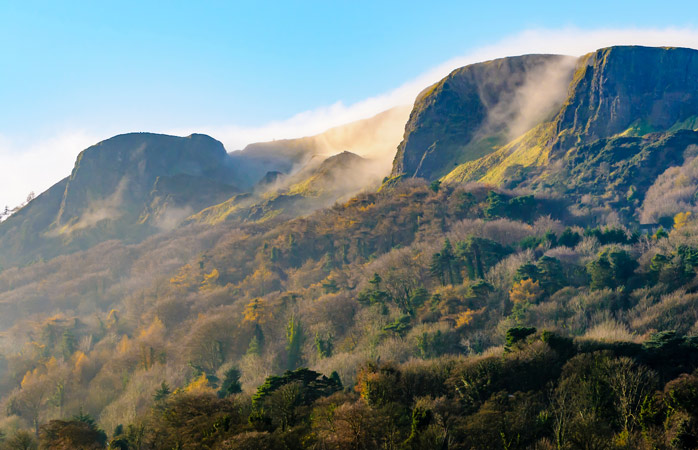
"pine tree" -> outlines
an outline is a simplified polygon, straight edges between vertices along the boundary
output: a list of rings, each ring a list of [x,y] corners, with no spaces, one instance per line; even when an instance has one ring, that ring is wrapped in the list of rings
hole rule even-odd
[[[292,315],[287,325],[286,329],[287,343],[286,347],[287,353],[287,368],[290,370],[296,369],[300,365],[302,358],[302,347],[304,339],[305,339],[302,327],[299,321]]]

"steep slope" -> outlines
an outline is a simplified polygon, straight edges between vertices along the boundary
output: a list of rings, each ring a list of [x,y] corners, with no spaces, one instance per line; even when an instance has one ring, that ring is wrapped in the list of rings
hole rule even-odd
[[[268,171],[289,174],[299,169],[311,160],[313,156],[327,157],[345,151],[349,151],[358,155],[375,159],[384,166],[383,169],[387,175],[396,148],[399,143],[411,109],[409,106],[397,106],[370,118],[349,123],[326,131],[317,135],[295,139],[285,139],[251,144],[240,151],[231,152],[230,155],[236,168],[236,178],[242,188],[249,189],[261,180]]]
[[[684,48],[656,48],[633,46],[621,46],[602,49],[580,58],[568,98],[556,119],[557,148],[564,149],[579,142],[588,142],[622,133],[640,135],[656,131],[666,131],[675,126],[696,124],[698,116],[698,51]]]
[[[448,173],[455,165],[480,158],[554,114],[562,104],[575,62],[575,58],[556,55],[526,55],[517,57],[504,58],[467,66],[457,70],[420,94],[416,101],[393,163],[393,175],[404,175],[434,179]]]
[[[191,217],[189,222],[213,224],[228,220],[259,221],[282,215],[292,217],[305,214],[330,206],[335,202],[347,199],[364,189],[374,189],[378,187],[383,174],[375,160],[367,159],[346,151],[325,159],[317,157],[312,159],[298,172],[288,177],[281,178],[277,175],[269,175],[274,181],[265,185],[268,190],[262,195],[241,194],[235,196],[223,203],[210,207]]]
[[[83,249],[102,241],[113,239],[136,241],[163,229],[170,229],[189,214],[229,197],[238,190],[234,185],[227,155],[221,143],[205,135],[194,135],[184,138],[146,133],[133,133],[114,137],[84,150],[78,157],[71,175],[54,186],[0,225],[0,245],[4,250],[0,256],[0,265],[22,264],[37,258],[48,258],[62,253]]]
[[[563,195],[579,200],[586,195],[584,204],[589,207],[612,207],[627,221],[638,220],[638,208],[656,177],[669,167],[683,164],[686,150],[698,144],[698,94],[695,89],[698,84],[698,51],[689,49],[636,47],[630,46],[601,49],[580,58],[566,100],[557,115],[550,122],[544,122],[485,157],[462,164],[443,177],[445,182],[464,183],[476,181],[511,187],[520,187]]]

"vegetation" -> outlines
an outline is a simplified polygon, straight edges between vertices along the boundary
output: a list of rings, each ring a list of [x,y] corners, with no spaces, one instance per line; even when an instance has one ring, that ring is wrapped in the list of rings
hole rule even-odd
[[[611,134],[601,134],[593,116],[582,132],[561,113],[586,100],[587,78],[599,79],[615,53],[601,52],[571,74],[574,85],[559,115],[500,149],[493,148],[507,133],[496,129],[485,138],[488,146],[463,141],[479,130],[451,130],[444,140],[447,151],[414,168],[434,174],[428,181],[396,173],[381,185],[318,210],[321,203],[340,194],[323,197],[314,181],[334,182],[344,162],[366,163],[347,153],[319,164],[310,177],[293,179],[288,191],[272,195],[244,192],[163,233],[104,241],[111,228],[108,221],[82,235],[84,251],[7,267],[0,271],[0,400],[6,414],[0,421],[0,448],[239,449],[251,448],[388,449],[686,449],[698,447],[698,222],[696,218],[694,132],[675,123],[694,125],[695,120],[667,117],[665,130],[642,117],[617,119]],[[476,74],[506,69],[514,79],[491,81],[506,88],[502,99],[511,98],[527,77],[514,66],[551,58],[533,57],[488,63],[456,72],[420,96],[396,162],[409,167],[419,148],[440,133],[445,115],[459,123],[479,114],[468,108],[451,109],[484,81]],[[29,206],[1,224],[29,241],[38,229],[16,225],[51,221],[55,211],[28,219]],[[508,188],[435,179],[468,159],[459,176],[488,174]],[[66,181],[44,195],[42,203],[62,199]],[[165,190],[167,181],[159,179],[154,186]],[[169,194],[187,194],[169,186]]]

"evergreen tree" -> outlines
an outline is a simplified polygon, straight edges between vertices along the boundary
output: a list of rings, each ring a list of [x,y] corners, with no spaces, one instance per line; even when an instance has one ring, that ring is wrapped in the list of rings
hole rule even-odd
[[[241,374],[237,368],[234,367],[229,369],[225,372],[221,388],[217,393],[219,398],[224,398],[234,394],[242,392],[240,380]]]
[[[301,364],[302,356],[302,348],[304,340],[305,339],[303,329],[300,323],[295,316],[291,316],[287,325],[286,329],[287,345],[286,343],[287,357],[287,366],[290,371],[296,368]]]

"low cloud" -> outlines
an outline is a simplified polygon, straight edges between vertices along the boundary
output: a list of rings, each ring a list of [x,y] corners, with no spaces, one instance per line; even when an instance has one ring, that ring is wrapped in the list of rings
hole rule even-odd
[[[6,205],[12,208],[24,202],[30,192],[34,192],[38,195],[63,178],[70,175],[76,157],[79,152],[98,141],[97,135],[83,131],[63,132],[50,137],[40,137],[22,142],[12,139],[8,136],[0,134],[0,208],[4,209]]]
[[[636,28],[618,30],[610,29],[587,30],[570,27],[551,30],[546,29],[530,30],[505,38],[500,41],[447,61],[402,84],[394,90],[348,105],[340,101],[330,105],[299,113],[285,120],[272,122],[258,126],[246,127],[233,125],[222,127],[201,126],[182,129],[164,129],[151,131],[182,135],[187,135],[194,132],[205,133],[223,142],[229,151],[240,149],[250,143],[315,135],[333,127],[373,116],[392,107],[411,104],[420,91],[439,80],[458,67],[477,62],[502,57],[533,53],[551,53],[578,56],[599,48],[615,45],[678,46],[698,48],[698,30],[689,28],[644,29]],[[109,137],[102,135],[105,130],[91,130],[90,132],[74,131],[63,133],[48,139],[39,139],[26,143],[14,142],[10,136],[0,137],[0,165],[4,174],[0,179],[0,208],[6,203],[11,206],[22,202],[30,191],[40,192],[69,174],[76,155],[83,149],[99,140]]]

